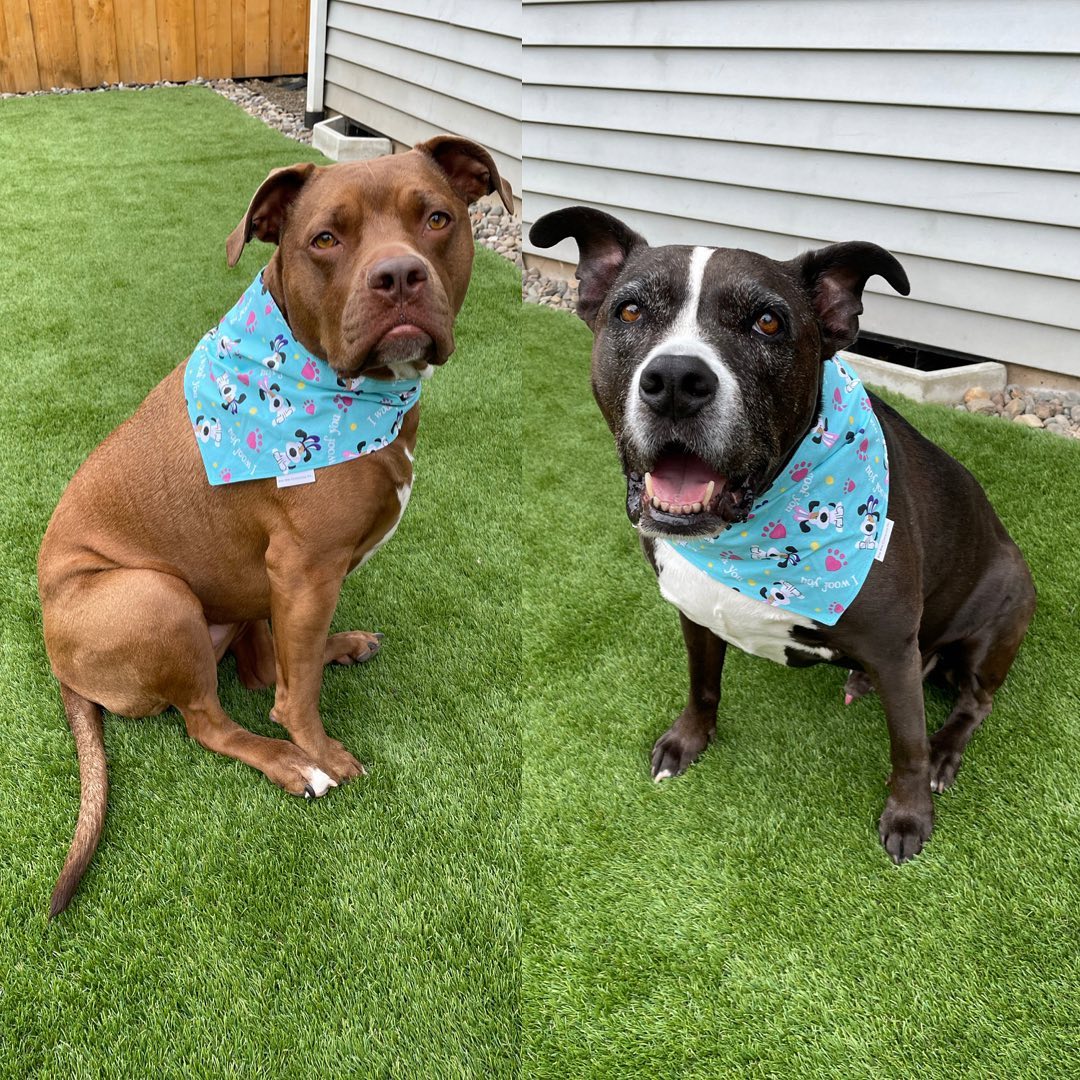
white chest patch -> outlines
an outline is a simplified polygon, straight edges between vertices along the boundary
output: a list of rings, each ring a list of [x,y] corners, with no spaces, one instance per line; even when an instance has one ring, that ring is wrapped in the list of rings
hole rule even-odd
[[[787,665],[788,661],[786,650],[791,648],[827,661],[837,655],[828,648],[806,645],[792,639],[791,632],[794,627],[812,628],[816,625],[807,618],[788,613],[782,608],[744,596],[710,576],[661,542],[654,546],[661,595],[693,622],[707,628],[730,644],[747,653]]]
[[[410,498],[412,486],[412,479],[407,483],[399,486],[396,490],[399,506],[399,512],[397,518],[383,536],[377,541],[372,546],[361,558],[354,569],[364,565],[376,552],[392,538],[396,531],[404,514]],[[414,459],[407,449],[405,452],[410,462]]]

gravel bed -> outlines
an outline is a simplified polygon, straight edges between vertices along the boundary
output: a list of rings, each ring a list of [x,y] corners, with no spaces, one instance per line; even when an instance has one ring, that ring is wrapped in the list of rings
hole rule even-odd
[[[303,126],[305,91],[296,88],[298,81],[294,76],[278,79],[255,79],[240,81],[229,79],[210,80],[199,78],[183,83],[166,81],[150,84],[108,84],[88,89],[57,88],[20,94],[4,93],[0,98],[39,96],[47,94],[73,94],[144,90],[152,86],[204,85],[233,102],[253,116],[298,142],[307,145],[311,144],[311,131]],[[475,240],[521,267],[521,222],[518,216],[507,212],[497,197],[491,196],[473,205],[469,212]]]
[[[980,387],[973,387],[965,393],[963,402],[953,408],[987,416],[997,416],[1005,420],[1032,428],[1040,428],[1062,436],[1080,440],[1080,390],[1057,390],[1041,388],[1026,388],[1011,383],[1004,391],[989,392]]]

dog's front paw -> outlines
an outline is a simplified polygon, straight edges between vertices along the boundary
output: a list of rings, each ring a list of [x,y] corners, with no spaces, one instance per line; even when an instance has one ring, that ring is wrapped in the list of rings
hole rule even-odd
[[[317,747],[305,749],[319,766],[323,770],[339,784],[359,776],[367,775],[364,766],[337,740],[326,738]]]
[[[651,760],[653,781],[658,783],[663,780],[684,773],[715,737],[715,723],[709,726],[687,718],[684,713],[654,744]]]
[[[273,782],[291,794],[311,799],[323,796],[329,789],[337,786],[335,780],[315,764],[313,760],[298,748],[284,741],[273,740],[273,754],[262,767],[264,774]]]
[[[928,790],[924,800],[903,800],[894,795],[890,796],[879,821],[879,834],[882,844],[895,863],[899,865],[919,854],[932,832],[934,821],[933,805]]]

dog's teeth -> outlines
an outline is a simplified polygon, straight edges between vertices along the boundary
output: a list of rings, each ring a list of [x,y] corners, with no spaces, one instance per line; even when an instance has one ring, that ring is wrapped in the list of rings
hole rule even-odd
[[[695,502],[692,507],[692,511],[695,513],[700,513],[703,508],[703,504],[700,502]]]
[[[709,481],[703,501],[703,505],[707,506],[712,499],[715,487],[715,481]]]
[[[650,472],[646,472],[644,475],[644,480],[645,488],[651,500],[654,494],[652,477]]]
[[[691,512],[692,507],[688,504],[682,504],[681,511],[684,516],[688,516]]]
[[[656,508],[660,508],[660,502],[657,497],[653,496],[651,499],[651,503],[652,507]]]
[[[661,501],[660,505],[660,509],[664,512],[669,512],[671,504],[665,501]]]

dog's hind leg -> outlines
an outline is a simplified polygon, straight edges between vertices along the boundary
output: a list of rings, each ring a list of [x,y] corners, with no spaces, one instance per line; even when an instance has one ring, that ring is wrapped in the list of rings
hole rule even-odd
[[[378,632],[356,631],[348,631],[330,635],[327,640],[324,656],[324,664],[351,665],[368,661],[380,651],[384,635]]]
[[[137,717],[158,714],[173,704],[182,712],[189,734],[203,746],[256,767],[275,783],[296,795],[322,795],[334,782],[293,743],[254,735],[227,718],[218,700],[215,642],[198,599],[178,577],[150,570],[111,569],[77,576],[61,588],[45,587],[43,610],[47,648],[55,675],[61,682],[65,708],[79,747],[81,779],[92,787],[82,798],[75,838],[52,902],[53,914],[65,907],[91,857],[103,824],[107,783],[101,728],[101,707],[119,715]]]
[[[228,647],[236,659],[238,679],[249,690],[263,690],[273,685],[276,678],[273,640],[268,619],[253,621],[244,625]]]
[[[1027,576],[1028,589],[1021,589],[1019,596],[1006,597],[994,617],[982,624],[974,635],[960,643],[956,651],[958,659],[954,672],[959,690],[958,698],[946,722],[930,739],[930,783],[932,791],[939,793],[953,786],[965,747],[992,708],[994,694],[1004,680],[1014,660],[1034,611],[1035,595]]]
[[[229,650],[235,655],[238,678],[248,690],[262,690],[275,684],[276,668],[273,636],[268,620],[258,620],[245,625],[229,645]],[[362,631],[349,631],[329,635],[326,641],[323,664],[349,665],[366,662],[379,653],[384,634]]]

